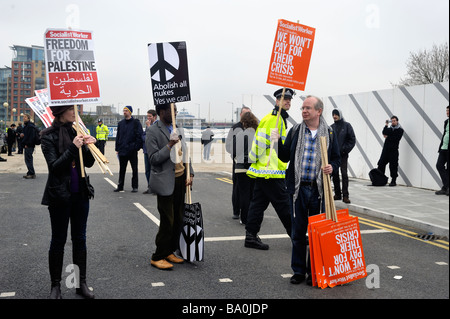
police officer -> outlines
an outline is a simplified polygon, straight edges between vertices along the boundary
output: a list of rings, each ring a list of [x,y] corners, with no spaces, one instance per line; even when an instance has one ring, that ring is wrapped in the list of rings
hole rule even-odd
[[[96,137],[97,141],[96,145],[99,150],[100,150],[102,154],[104,154],[104,150],[107,139],[109,134],[109,130],[107,126],[103,124],[103,122],[101,118],[99,118],[98,121],[98,125],[96,128]]]
[[[276,129],[283,143],[286,137],[286,119],[290,116],[286,113],[290,109],[292,96],[295,94],[293,90],[286,88],[282,99],[283,88],[278,90],[273,94],[276,98],[276,104],[272,112],[266,115],[261,121],[256,131],[251,150],[249,154],[249,158],[253,163],[247,171],[247,175],[255,179],[255,183],[253,197],[249,208],[246,226],[246,235],[244,247],[266,250],[270,249],[268,245],[263,243],[257,235],[260,229],[264,216],[264,212],[271,203],[279,217],[288,234],[291,235],[291,222],[289,200],[289,196],[286,190],[285,181],[285,173],[287,164],[279,160],[277,153],[276,146],[271,148],[271,131]],[[280,116],[277,115],[280,109]]]

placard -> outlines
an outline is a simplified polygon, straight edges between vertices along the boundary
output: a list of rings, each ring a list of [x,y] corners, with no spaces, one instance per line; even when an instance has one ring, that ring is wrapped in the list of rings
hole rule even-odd
[[[165,43],[152,43],[148,44],[148,50],[150,66],[151,83],[153,92],[154,104],[157,105],[189,101],[191,100],[189,82],[187,56],[186,42],[169,42]]]
[[[304,91],[305,87],[313,48],[315,33],[315,28],[281,19],[279,20],[272,52],[267,80],[267,83]]]
[[[77,104],[96,103],[100,102],[100,92],[98,80],[97,67],[94,54],[94,43],[91,31],[82,31],[58,29],[48,29],[45,33],[44,41],[45,53],[44,51],[48,86],[49,92],[49,105],[58,105]]]

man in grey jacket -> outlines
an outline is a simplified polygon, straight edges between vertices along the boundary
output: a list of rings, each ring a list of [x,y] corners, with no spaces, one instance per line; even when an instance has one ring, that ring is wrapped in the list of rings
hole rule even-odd
[[[164,270],[173,268],[173,263],[182,263],[183,259],[176,257],[173,252],[178,248],[179,235],[181,231],[184,209],[186,187],[191,186],[194,174],[193,169],[188,160],[186,144],[182,138],[184,132],[175,126],[176,130],[174,130],[174,123],[172,123],[172,116],[170,104],[156,105],[156,111],[160,120],[146,129],[146,147],[151,166],[150,179],[150,187],[157,195],[157,205],[160,216],[160,226],[155,240],[156,246],[156,250],[151,259],[151,265],[159,269]],[[189,162],[190,172],[188,177],[186,170],[188,161]],[[176,106],[173,107],[176,115]]]

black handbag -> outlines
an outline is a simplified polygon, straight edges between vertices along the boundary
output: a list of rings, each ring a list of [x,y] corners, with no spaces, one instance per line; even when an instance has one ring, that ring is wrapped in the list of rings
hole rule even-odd
[[[95,192],[94,187],[90,184],[89,177],[90,176],[86,176],[85,178],[87,189],[87,194],[89,199],[93,199],[95,194]]]

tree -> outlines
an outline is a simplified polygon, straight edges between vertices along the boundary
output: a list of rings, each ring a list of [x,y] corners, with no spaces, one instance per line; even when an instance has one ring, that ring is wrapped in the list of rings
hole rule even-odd
[[[425,50],[417,52],[411,52],[408,60],[406,64],[407,68],[407,73],[405,79],[400,79],[399,86],[408,86],[426,84],[449,81],[449,56],[448,43],[438,45],[434,44],[430,51]]]
[[[95,118],[88,114],[84,114],[80,115],[80,116],[82,120],[85,125],[95,125]]]

